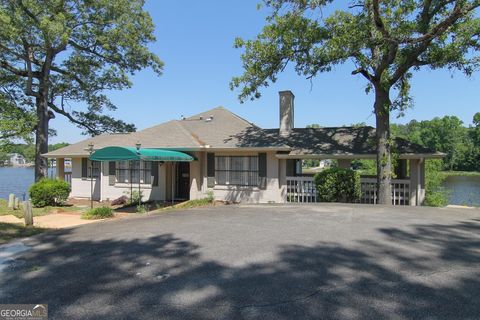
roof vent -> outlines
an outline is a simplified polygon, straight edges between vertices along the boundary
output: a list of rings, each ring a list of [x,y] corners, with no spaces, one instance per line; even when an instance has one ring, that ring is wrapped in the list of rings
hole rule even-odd
[[[205,121],[207,122],[211,122],[213,119],[213,115],[209,115],[211,116],[207,117]]]
[[[181,120],[186,120],[186,117],[183,115],[181,115]]]

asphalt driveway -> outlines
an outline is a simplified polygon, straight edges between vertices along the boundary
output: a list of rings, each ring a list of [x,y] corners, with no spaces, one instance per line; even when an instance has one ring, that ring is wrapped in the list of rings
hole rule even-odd
[[[150,216],[98,223],[40,235],[27,241],[28,250],[18,253],[15,258],[0,274],[0,303],[48,303],[50,319],[379,319],[480,319],[480,211],[476,210],[332,205],[298,206],[265,206],[228,206],[171,212]]]

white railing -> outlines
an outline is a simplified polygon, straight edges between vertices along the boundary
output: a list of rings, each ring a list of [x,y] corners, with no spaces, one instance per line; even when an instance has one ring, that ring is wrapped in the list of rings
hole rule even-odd
[[[71,172],[65,172],[64,175],[64,181],[68,182],[71,186],[72,174]]]
[[[308,203],[317,202],[318,199],[313,177],[307,176],[303,176],[299,177],[286,177],[287,185],[287,202],[298,203]],[[410,181],[407,179],[392,179],[392,205],[410,205]],[[376,178],[371,178],[361,177],[361,197],[358,203],[371,204],[377,204],[377,197]]]
[[[313,177],[307,177],[287,177],[287,202],[302,203],[306,203],[317,202],[317,191],[314,184]]]
[[[392,205],[410,205],[410,180],[406,179],[393,179],[391,184],[392,186]],[[372,204],[377,204],[377,178],[369,178],[361,177],[361,191],[362,195],[359,203]]]

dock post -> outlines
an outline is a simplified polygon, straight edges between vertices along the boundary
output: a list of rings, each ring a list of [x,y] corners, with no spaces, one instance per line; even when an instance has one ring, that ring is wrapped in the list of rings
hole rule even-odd
[[[33,224],[33,216],[32,205],[30,201],[24,201],[23,204],[24,213],[25,223],[26,226],[32,226]]]
[[[15,196],[14,194],[9,194],[8,207],[9,209],[13,209],[14,208]]]

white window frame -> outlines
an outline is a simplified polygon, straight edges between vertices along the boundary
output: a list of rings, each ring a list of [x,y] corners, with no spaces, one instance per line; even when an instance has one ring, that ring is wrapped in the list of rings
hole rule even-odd
[[[249,187],[258,187],[260,182],[259,173],[259,167],[258,156],[224,156],[220,155],[215,157],[215,185],[221,185],[240,186]]]
[[[115,166],[115,174],[116,182],[122,184],[129,184],[127,183],[139,184],[137,183],[150,185],[153,183],[152,170],[153,162],[149,161],[116,161]],[[124,179],[120,179],[120,174],[123,170]],[[132,164],[132,169],[130,168],[130,164]],[[138,177],[140,177],[140,181],[138,181]]]

